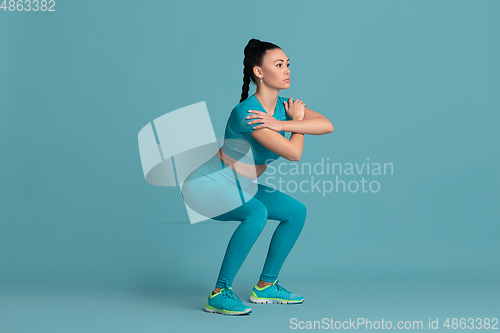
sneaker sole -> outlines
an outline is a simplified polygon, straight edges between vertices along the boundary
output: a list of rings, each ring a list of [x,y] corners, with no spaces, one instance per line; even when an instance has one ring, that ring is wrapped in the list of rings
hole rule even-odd
[[[242,312],[226,312],[219,310],[215,309],[211,309],[206,306],[205,305],[205,309],[204,309],[206,312],[223,314],[224,315],[243,315],[251,313],[252,310],[250,309],[248,309]]]
[[[303,299],[299,301],[289,301],[285,300],[267,299],[264,298],[260,299],[256,299],[252,297],[254,296],[250,296],[250,301],[254,303],[261,303],[259,304],[268,303],[287,304],[298,304],[303,303],[304,299]]]

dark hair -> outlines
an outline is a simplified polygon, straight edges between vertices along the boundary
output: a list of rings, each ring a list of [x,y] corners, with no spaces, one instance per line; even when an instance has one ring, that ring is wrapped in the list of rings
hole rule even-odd
[[[244,66],[243,73],[244,74],[243,81],[242,91],[240,103],[248,98],[249,85],[251,79],[256,85],[256,78],[253,72],[253,68],[256,66],[262,66],[263,59],[265,54],[268,50],[276,49],[277,48],[282,49],[273,43],[261,41],[257,39],[250,39],[244,50],[244,54],[245,56],[243,62]]]

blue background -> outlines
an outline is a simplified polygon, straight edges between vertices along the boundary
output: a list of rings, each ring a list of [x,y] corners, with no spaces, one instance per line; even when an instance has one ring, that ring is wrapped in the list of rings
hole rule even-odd
[[[365,319],[391,321],[422,320],[426,332],[429,318],[439,320],[441,332],[446,318],[500,318],[499,172],[500,6],[499,1],[185,1],[57,1],[54,12],[0,12],[0,215],[0,332],[205,332],[289,331],[291,318],[306,321]],[[228,241],[238,223],[189,225],[179,187],[154,187],[144,180],[136,136],[143,126],[165,113],[205,100],[217,138],[222,138],[227,118],[241,96],[244,45],[253,37],[279,45],[290,59],[291,88],[280,92],[280,96],[298,98],[330,119],[336,131],[322,136],[306,135],[302,162],[367,163],[393,163],[394,174],[364,176],[381,183],[379,193],[288,193],[308,206],[306,226],[280,272],[280,284],[307,299],[300,306],[250,304],[248,299],[261,271],[271,236],[278,222],[270,220],[236,277],[232,288],[254,310],[250,316],[230,317],[203,312],[209,292],[213,289]],[[341,175],[342,181],[361,181],[361,175]],[[302,181],[309,176],[284,176],[287,180]],[[274,165],[291,162],[281,158]]]

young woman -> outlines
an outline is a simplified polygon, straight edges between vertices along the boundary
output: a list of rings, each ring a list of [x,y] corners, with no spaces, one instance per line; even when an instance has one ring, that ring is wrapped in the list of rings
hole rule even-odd
[[[241,221],[230,239],[215,287],[206,304],[205,311],[224,314],[240,315],[251,313],[251,308],[243,303],[231,287],[234,278],[263,229],[268,218],[281,221],[274,232],[260,278],[254,287],[250,299],[253,303],[280,303],[284,304],[303,303],[304,297],[291,293],[279,284],[277,278],[283,264],[302,230],[306,217],[306,208],[304,204],[284,193],[253,181],[266,170],[267,165],[281,156],[291,161],[299,161],[303,152],[304,134],[320,135],[333,132],[333,125],[326,117],[305,107],[305,103],[300,100],[278,96],[279,90],[290,88],[290,77],[289,60],[282,49],[272,43],[251,39],[245,48],[243,87],[240,102],[232,111],[227,123],[223,147],[214,156],[191,173],[182,184],[183,199],[192,209],[214,220],[227,221]],[[256,93],[248,97],[250,80],[257,84]],[[292,132],[289,140],[285,138],[285,132]]]

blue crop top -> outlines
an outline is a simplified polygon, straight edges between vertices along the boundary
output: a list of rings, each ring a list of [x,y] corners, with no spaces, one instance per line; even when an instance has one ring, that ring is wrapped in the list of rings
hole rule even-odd
[[[267,113],[255,95],[253,94],[233,108],[229,117],[225,130],[224,143],[221,148],[226,155],[234,159],[247,164],[256,165],[268,164],[273,161],[277,160],[280,156],[261,145],[250,133],[254,131],[253,127],[263,123],[253,123],[248,126],[248,122],[252,121],[257,119],[246,119],[246,117],[256,113],[248,112],[248,110],[255,110]],[[288,101],[288,98],[278,96],[275,110],[273,117],[278,120],[285,121],[292,119],[287,115],[283,101]],[[283,136],[285,136],[285,131],[278,131]]]

